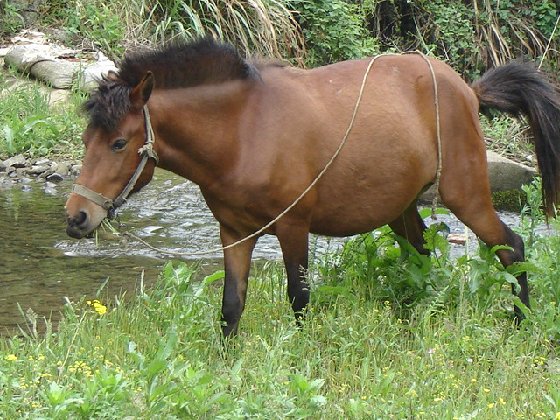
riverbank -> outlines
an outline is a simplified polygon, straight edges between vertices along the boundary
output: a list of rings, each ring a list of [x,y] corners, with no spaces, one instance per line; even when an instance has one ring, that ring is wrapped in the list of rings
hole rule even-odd
[[[75,178],[81,172],[81,162],[64,158],[32,158],[26,157],[22,154],[19,154],[0,162],[0,190],[18,185],[26,186],[33,181],[55,184],[67,179]]]

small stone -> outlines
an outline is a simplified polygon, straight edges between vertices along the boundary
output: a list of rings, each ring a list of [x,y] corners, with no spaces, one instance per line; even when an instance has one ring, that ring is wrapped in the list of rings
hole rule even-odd
[[[54,172],[46,177],[46,180],[53,183],[57,183],[63,180],[64,178],[60,173],[56,172]]]
[[[27,171],[29,174],[36,175],[42,174],[50,169],[50,165],[47,165],[43,164],[41,165],[34,165]]]
[[[42,178],[46,178],[54,173],[54,171],[50,168],[45,171],[39,174],[38,177]]]
[[[69,172],[69,164],[64,162],[63,162],[56,164],[56,168],[52,168],[55,172],[56,173],[63,177],[64,177],[68,176]]]
[[[34,165],[41,166],[49,166],[51,165],[51,161],[50,160],[46,158],[42,158],[35,161]]]
[[[461,245],[465,245],[465,244],[467,240],[467,236],[463,234],[449,234],[447,237],[448,242],[457,244]]]
[[[21,190],[25,192],[29,192],[32,191],[32,187],[31,186],[27,184],[23,184],[21,188]]]
[[[20,155],[15,156],[7,159],[2,162],[6,167],[22,168],[26,166],[26,160],[24,156],[20,154]]]
[[[74,164],[71,170],[72,175],[77,176],[80,174],[82,167],[82,165],[80,164],[76,164],[75,166]]]

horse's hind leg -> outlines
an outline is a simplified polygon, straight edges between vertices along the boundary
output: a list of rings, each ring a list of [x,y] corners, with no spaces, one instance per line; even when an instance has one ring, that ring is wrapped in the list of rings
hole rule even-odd
[[[418,212],[416,200],[414,200],[404,212],[399,217],[389,224],[393,232],[403,237],[409,241],[420,254],[429,255],[429,251],[424,248],[424,239],[423,234],[426,228],[423,220]]]
[[[486,162],[481,160],[479,165],[472,165],[467,172],[471,177],[449,175],[452,179],[442,179],[440,190],[443,201],[452,212],[484,242],[491,247],[497,245],[507,245],[513,250],[498,250],[497,254],[502,264],[506,267],[516,262],[524,262],[524,244],[522,238],[515,233],[500,220],[492,204],[489,182],[487,177]],[[527,278],[525,271],[517,277],[520,288],[518,296],[523,304],[529,307],[529,292]],[[521,310],[516,306],[514,310],[518,321],[523,318]],[[516,294],[514,286],[511,291]]]

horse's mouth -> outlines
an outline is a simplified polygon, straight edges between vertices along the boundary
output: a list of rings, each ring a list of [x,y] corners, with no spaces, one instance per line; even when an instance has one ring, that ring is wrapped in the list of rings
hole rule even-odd
[[[96,228],[90,230],[82,229],[79,227],[68,224],[66,228],[66,231],[67,235],[74,239],[90,238],[94,237]]]

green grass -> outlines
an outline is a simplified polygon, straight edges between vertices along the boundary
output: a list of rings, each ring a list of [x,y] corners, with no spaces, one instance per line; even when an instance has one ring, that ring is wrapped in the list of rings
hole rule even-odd
[[[96,303],[85,300],[67,304],[64,318],[56,333],[48,326],[45,336],[36,336],[33,316],[28,316],[30,327],[27,336],[0,341],[0,412],[7,418],[285,418],[535,418],[560,419],[560,283],[558,279],[559,236],[540,237],[533,234],[540,215],[536,209],[526,208],[521,229],[527,244],[533,308],[519,329],[514,326],[510,315],[513,302],[506,272],[498,269],[491,251],[483,247],[479,256],[450,258],[434,227],[425,237],[435,256],[424,260],[415,255],[406,256],[384,230],[352,241],[342,253],[314,261],[312,301],[303,330],[297,329],[286,296],[284,273],[278,262],[255,267],[250,282],[248,302],[237,338],[222,344],[219,322],[222,272],[196,281],[196,268],[183,264],[167,264],[154,288],[127,300],[117,299]],[[529,204],[539,199],[535,191],[529,191]]]
[[[15,82],[14,78],[7,73],[0,73],[0,137],[0,158],[4,158],[18,154],[23,153],[33,157],[60,154],[76,157],[81,155],[82,149],[80,138],[84,125],[84,120],[79,111],[79,105],[83,98],[79,93],[72,94],[70,102],[61,105],[50,105],[48,92],[36,82],[27,81],[19,85],[11,86]]]

